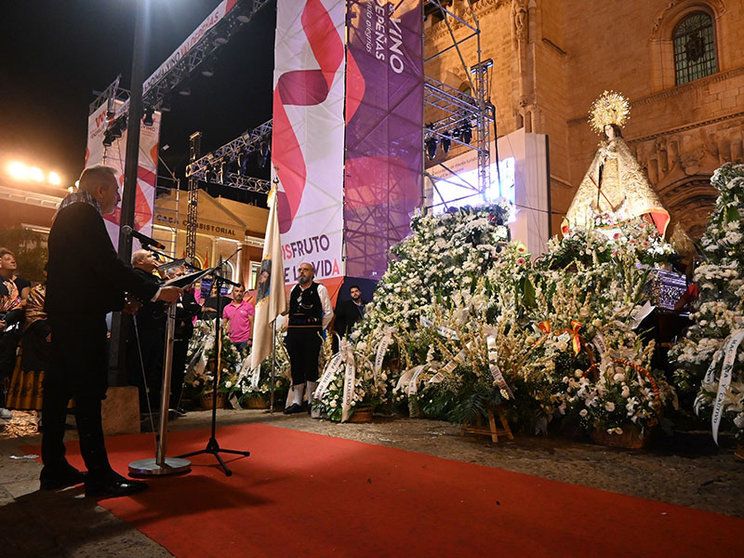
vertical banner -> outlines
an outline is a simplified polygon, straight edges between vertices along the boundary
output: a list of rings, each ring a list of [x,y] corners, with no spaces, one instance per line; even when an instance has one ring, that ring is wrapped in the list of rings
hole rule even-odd
[[[156,184],[161,114],[155,111],[152,126],[140,125],[140,137],[137,188],[135,204],[134,229],[152,237],[153,212]],[[119,172],[118,178],[120,193],[123,187],[126,144],[127,135],[126,131],[108,147],[103,145],[103,136],[108,124],[106,117],[107,107],[105,103],[88,116],[88,138],[86,156],[86,166],[101,164],[116,168]],[[117,206],[114,213],[104,216],[104,221],[115,249],[118,245],[120,216],[120,207]],[[133,249],[140,249],[139,241],[133,238]],[[116,101],[117,110],[122,104],[120,101]]]
[[[272,151],[272,179],[278,181],[278,213],[286,284],[297,282],[296,271],[300,263],[307,261],[315,266],[317,280],[342,276],[343,181],[344,125],[344,40],[345,0],[278,0],[275,51]]]
[[[410,216],[421,202],[423,159],[423,111],[422,0],[348,0],[348,29],[346,131],[345,240],[346,276],[379,279],[387,268],[387,251],[390,246],[404,238],[410,231]]]

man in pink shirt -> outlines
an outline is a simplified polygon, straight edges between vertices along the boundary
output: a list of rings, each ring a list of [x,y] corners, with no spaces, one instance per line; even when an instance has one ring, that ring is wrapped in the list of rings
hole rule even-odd
[[[232,293],[232,300],[223,310],[223,319],[229,320],[228,333],[230,339],[241,353],[245,353],[247,348],[252,344],[251,337],[255,312],[254,307],[251,303],[244,299],[245,289],[243,285],[233,287]]]

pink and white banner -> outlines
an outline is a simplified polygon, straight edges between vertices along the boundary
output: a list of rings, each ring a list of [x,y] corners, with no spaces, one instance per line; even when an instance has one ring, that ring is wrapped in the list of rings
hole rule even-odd
[[[317,280],[343,276],[342,253],[343,231],[344,93],[344,44],[345,0],[278,0],[275,47],[274,102],[272,150],[272,179],[278,182],[278,211],[286,284],[297,283],[296,268],[306,260],[315,266]]]
[[[160,113],[154,112],[152,126],[140,125],[140,138],[137,187],[135,206],[134,229],[152,237],[153,211],[155,196],[159,142]],[[102,164],[113,167],[119,170],[118,180],[121,194],[123,189],[126,143],[126,132],[109,147],[103,146],[103,136],[108,124],[106,118],[106,104],[105,103],[89,116],[88,129],[88,139],[86,157],[86,167],[98,164]],[[103,217],[115,248],[118,244],[120,217],[120,206],[113,213]],[[139,242],[134,239],[134,249],[140,249]],[[117,110],[124,103],[117,101]]]

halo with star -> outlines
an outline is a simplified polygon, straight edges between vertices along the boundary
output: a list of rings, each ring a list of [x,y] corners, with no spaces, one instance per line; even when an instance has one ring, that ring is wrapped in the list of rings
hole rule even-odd
[[[622,94],[612,91],[605,90],[601,96],[593,102],[589,115],[589,122],[593,130],[599,134],[603,133],[604,127],[608,124],[615,124],[622,128],[629,118],[630,106],[628,100]]]

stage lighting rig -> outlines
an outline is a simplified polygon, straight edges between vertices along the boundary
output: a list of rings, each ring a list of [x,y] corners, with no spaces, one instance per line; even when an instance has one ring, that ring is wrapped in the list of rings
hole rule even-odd
[[[437,139],[433,136],[432,136],[425,140],[425,148],[428,160],[435,160],[437,153]]]
[[[472,140],[472,126],[466,122],[461,125],[460,131],[460,136],[463,142],[467,144],[470,144]]]
[[[237,160],[237,175],[243,176],[247,174],[248,154],[244,149],[238,153]]]
[[[263,141],[260,144],[258,151],[258,163],[261,168],[265,168],[268,162],[270,154],[270,149],[267,142]]]
[[[205,62],[203,67],[200,71],[201,75],[206,77],[210,77],[214,76],[215,70],[215,65],[214,61]]]
[[[448,153],[451,146],[451,138],[446,135],[441,138],[440,143],[443,153],[446,154]]]
[[[150,106],[145,108],[144,113],[143,124],[148,127],[153,126],[154,122],[153,120],[154,108]]]
[[[103,146],[110,147],[116,139],[120,138],[127,126],[127,117],[125,116],[119,118],[113,122],[111,124],[108,129],[104,132],[103,142]]]

